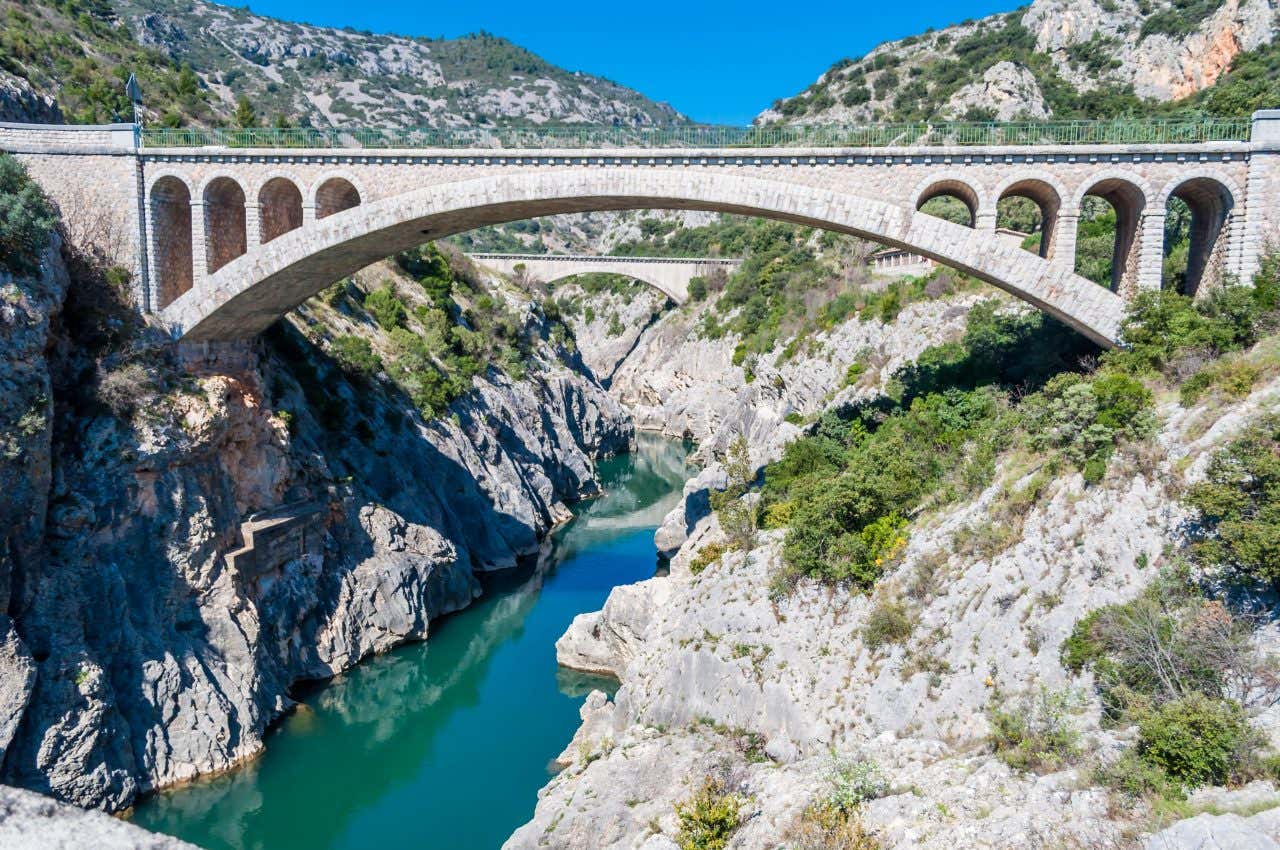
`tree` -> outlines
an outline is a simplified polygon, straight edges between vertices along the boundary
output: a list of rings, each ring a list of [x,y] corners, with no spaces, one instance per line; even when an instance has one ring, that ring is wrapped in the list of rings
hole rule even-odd
[[[242,96],[238,99],[234,117],[234,121],[237,127],[245,129],[258,127],[258,117],[252,105],[246,96]]]
[[[40,254],[49,243],[51,234],[57,222],[57,216],[48,200],[20,163],[10,155],[0,153],[0,266],[16,274],[34,273],[39,267]]]
[[[757,526],[755,504],[745,499],[755,479],[755,469],[751,462],[747,440],[740,433],[730,445],[723,459],[723,463],[727,479],[724,490],[712,493],[710,499],[712,508],[716,511],[722,528],[734,548],[749,551],[753,548]]]

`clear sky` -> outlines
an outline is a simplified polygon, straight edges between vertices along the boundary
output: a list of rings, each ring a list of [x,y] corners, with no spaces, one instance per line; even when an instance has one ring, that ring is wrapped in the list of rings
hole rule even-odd
[[[849,0],[843,3],[826,0],[751,0],[710,2],[662,0],[455,0],[449,3],[357,2],[330,0],[252,0],[252,11],[296,21],[421,36],[456,36],[480,30],[504,36],[560,66],[604,76],[638,90],[655,100],[666,101],[697,121],[744,124],[776,99],[799,92],[840,57],[861,55],[882,41],[1017,7],[1017,0]]]

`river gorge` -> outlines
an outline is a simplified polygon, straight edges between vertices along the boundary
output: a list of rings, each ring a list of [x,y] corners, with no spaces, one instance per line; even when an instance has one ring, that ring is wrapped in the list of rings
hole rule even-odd
[[[331,681],[301,690],[297,709],[268,734],[263,757],[219,777],[157,794],[137,808],[133,821],[152,830],[174,835],[211,850],[286,850],[290,848],[497,847],[528,818],[553,761],[577,728],[580,700],[593,688],[612,692],[617,682],[557,669],[554,644],[577,614],[600,609],[612,587],[652,577],[659,564],[653,545],[653,531],[678,500],[680,489],[691,471],[687,445],[641,431],[633,452],[602,460],[597,469],[604,495],[575,505],[573,518],[549,537],[539,555],[513,570],[484,577],[485,595],[470,607],[433,623],[429,642],[407,645],[365,663]]]

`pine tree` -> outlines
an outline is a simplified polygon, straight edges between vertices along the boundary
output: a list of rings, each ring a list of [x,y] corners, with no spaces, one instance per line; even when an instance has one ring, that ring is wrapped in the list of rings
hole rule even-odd
[[[258,126],[258,117],[252,105],[246,96],[241,96],[237,102],[234,120],[237,127],[244,128],[253,128]]]

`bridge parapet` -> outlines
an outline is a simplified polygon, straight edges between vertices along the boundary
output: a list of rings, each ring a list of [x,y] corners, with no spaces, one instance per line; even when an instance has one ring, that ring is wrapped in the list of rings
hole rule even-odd
[[[123,123],[103,125],[40,125],[0,122],[0,150],[16,153],[99,153],[107,155],[136,155],[138,149],[140,129],[137,125]]]

